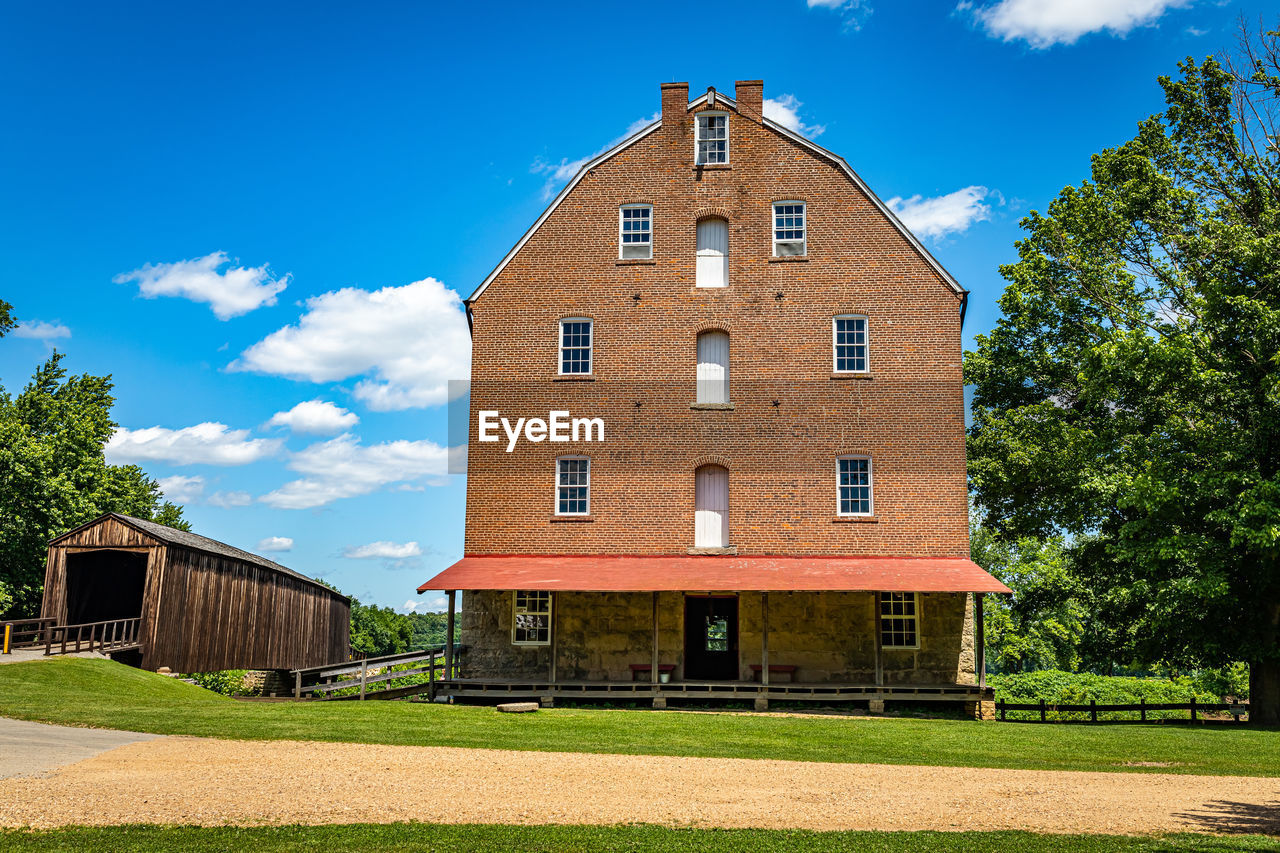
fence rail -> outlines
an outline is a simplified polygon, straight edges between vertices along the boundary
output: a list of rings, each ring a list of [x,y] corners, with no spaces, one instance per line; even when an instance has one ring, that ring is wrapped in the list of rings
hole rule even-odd
[[[127,618],[75,625],[51,625],[44,629],[45,655],[64,654],[69,652],[94,651],[102,653],[125,650],[139,647],[139,630],[141,617]]]
[[[50,618],[36,618],[32,619],[6,621],[0,625],[0,631],[3,631],[6,653],[12,648],[38,646],[44,642],[46,630],[54,625],[57,620]]]
[[[1110,722],[1126,722],[1122,720],[1099,720],[1099,713],[1139,713],[1139,718],[1133,722],[1147,722],[1149,712],[1188,711],[1190,721],[1197,721],[1201,712],[1228,712],[1237,723],[1249,712],[1249,703],[1202,703],[1193,699],[1186,703],[1148,703],[1141,699],[1138,703],[1114,704],[1098,704],[1095,700],[1085,704],[1055,704],[1041,700],[1037,703],[1011,703],[1000,700],[996,704],[999,721],[1006,721],[1006,712],[1027,712],[1038,713],[1040,723],[1083,722],[1076,720],[1047,719],[1049,714],[1066,713],[1089,713],[1089,723]]]
[[[451,655],[446,653],[446,647],[442,645],[414,651],[291,671],[294,677],[294,697],[300,699],[306,696],[316,699],[389,699],[433,691],[436,682],[457,677],[463,645],[455,644]],[[393,686],[393,680],[426,674],[427,682],[404,686]],[[341,690],[359,690],[348,696],[331,695]],[[409,669],[391,669],[412,664],[423,664]]]

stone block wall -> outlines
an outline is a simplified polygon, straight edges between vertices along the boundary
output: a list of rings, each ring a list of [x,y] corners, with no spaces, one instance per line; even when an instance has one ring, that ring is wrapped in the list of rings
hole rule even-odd
[[[876,595],[866,592],[774,592],[769,594],[770,663],[797,666],[796,681],[810,683],[874,683],[875,676]],[[630,664],[649,664],[652,651],[652,595],[648,593],[557,593],[552,606],[558,680],[630,680]],[[920,649],[882,651],[885,684],[912,684],[975,683],[971,596],[955,593],[920,594]],[[512,592],[470,591],[464,593],[459,627],[468,647],[463,659],[464,678],[549,678],[551,648],[518,646],[511,643]],[[659,664],[675,664],[674,680],[683,679],[684,592],[659,593]],[[752,679],[751,665],[761,661],[761,593],[744,593],[739,596],[739,679]]]

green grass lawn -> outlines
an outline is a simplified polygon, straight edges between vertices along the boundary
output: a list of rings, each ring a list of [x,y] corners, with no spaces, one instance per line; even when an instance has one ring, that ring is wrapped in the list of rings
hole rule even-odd
[[[1115,726],[1045,725],[946,720],[690,713],[667,711],[557,709],[522,715],[499,714],[491,708],[398,702],[241,702],[174,680],[107,661],[69,658],[0,666],[0,715],[46,722],[160,733],[247,739],[284,739],[609,753],[790,759],[794,760],[956,766],[1280,776],[1280,738],[1276,729],[1224,726],[1121,725]],[[1169,762],[1167,767],[1133,766],[1143,762]]]
[[[613,827],[394,824],[310,827],[232,828],[152,827],[73,828],[42,832],[0,832],[0,848],[15,853],[34,851],[109,851],[121,853],[235,851],[252,849],[257,853],[327,850],[394,851],[523,851],[621,851],[675,853],[682,851],[792,851],[804,853],[823,851],[859,851],[863,853],[955,853],[959,851],[1020,853],[1189,853],[1200,850],[1215,853],[1258,853],[1280,849],[1280,841],[1259,836],[1168,835],[1160,837],[1045,835],[1017,832],[963,833],[909,832],[831,832],[673,829],[646,825]]]

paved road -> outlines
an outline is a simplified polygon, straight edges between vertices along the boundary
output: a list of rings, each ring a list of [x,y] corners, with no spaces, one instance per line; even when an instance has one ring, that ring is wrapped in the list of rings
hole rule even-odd
[[[16,720],[0,717],[0,779],[18,776],[40,775],[60,767],[78,762],[122,745],[156,739],[158,735],[109,730],[63,727]]]

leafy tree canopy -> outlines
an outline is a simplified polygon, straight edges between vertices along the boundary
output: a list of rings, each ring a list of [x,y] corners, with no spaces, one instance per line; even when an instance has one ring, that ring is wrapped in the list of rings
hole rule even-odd
[[[986,518],[1006,538],[1087,534],[1078,547],[1077,570],[1094,595],[1116,652],[1188,666],[1250,662],[1255,720],[1274,723],[1280,710],[1280,259],[1280,154],[1275,106],[1280,100],[1280,32],[1246,40],[1242,59],[1181,62],[1179,78],[1161,78],[1167,109],[1141,123],[1133,141],[1093,156],[1090,180],[1063,190],[1044,213],[1033,212],[1022,222],[1028,236],[1017,244],[1019,260],[1000,269],[1007,282],[997,327],[966,354],[966,378],[975,388],[970,444],[971,489]]]
[[[2,337],[9,331],[16,326],[17,321],[12,315],[12,305],[0,299],[0,337]]]
[[[30,383],[14,398],[0,386],[0,613],[17,617],[36,616],[40,607],[48,541],[105,512],[115,511],[188,530],[178,506],[163,500],[157,484],[136,466],[107,465],[102,451],[116,427],[109,414],[114,401],[110,376],[68,376],[56,352],[37,371]]]

